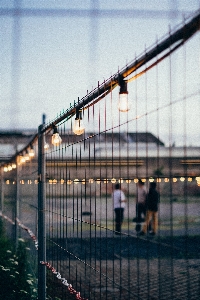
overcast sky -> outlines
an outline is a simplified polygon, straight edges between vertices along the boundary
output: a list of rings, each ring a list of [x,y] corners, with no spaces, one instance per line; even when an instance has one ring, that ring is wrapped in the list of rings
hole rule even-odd
[[[108,78],[131,61],[145,49],[169,31],[170,26],[173,27],[183,21],[183,14],[187,16],[191,13],[196,11],[200,6],[199,0],[150,0],[102,0],[96,1],[86,0],[62,1],[44,0],[40,1],[26,0],[22,1],[0,0],[0,87],[0,107],[1,129],[11,128],[37,128],[41,121],[44,112],[49,120],[53,119],[62,111],[68,109],[70,104],[86,95],[87,91],[91,91],[99,83]],[[22,17],[14,18],[11,9],[18,5],[22,10]]]

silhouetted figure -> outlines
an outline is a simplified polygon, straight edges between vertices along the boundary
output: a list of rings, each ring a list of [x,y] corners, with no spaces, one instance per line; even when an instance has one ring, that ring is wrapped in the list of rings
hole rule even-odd
[[[137,187],[138,185],[137,190],[136,207],[136,218],[133,219],[133,221],[140,222],[144,221],[144,219],[146,215],[146,199],[147,193],[145,185],[144,187],[144,183],[140,178],[138,181]]]
[[[125,195],[123,191],[122,192],[121,187],[119,183],[118,182],[115,186],[115,189],[112,194],[113,203],[114,207],[115,215],[115,234],[120,234],[121,232],[121,227],[123,222],[124,216],[124,209],[126,205],[125,203],[126,201]]]
[[[150,185],[149,191],[146,202],[146,207],[147,211],[146,214],[146,218],[145,223],[141,232],[140,231],[140,235],[143,235],[148,232],[147,231],[151,221],[152,230],[153,231],[149,233],[154,236],[157,232],[158,228],[158,208],[160,200],[160,195],[156,189],[156,182],[151,182]]]

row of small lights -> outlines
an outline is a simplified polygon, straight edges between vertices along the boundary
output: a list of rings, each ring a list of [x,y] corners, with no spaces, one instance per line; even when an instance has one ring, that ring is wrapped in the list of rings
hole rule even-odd
[[[124,80],[124,79],[120,79],[119,82],[120,89],[119,94],[118,108],[120,112],[126,112],[130,110],[130,104],[128,100],[127,81]],[[85,127],[83,123],[82,114],[82,110],[80,109],[76,109],[76,114],[75,121],[73,126],[73,130],[74,134],[79,135],[83,134],[85,130]],[[59,146],[62,142],[62,140],[58,132],[58,130],[56,126],[53,127],[52,144],[55,146]],[[48,144],[45,144],[45,145],[48,150]]]
[[[127,83],[124,79],[118,82],[120,87],[119,95],[118,110],[122,112],[127,112],[130,108],[130,106],[128,102],[128,98]],[[85,129],[82,119],[82,110],[77,108],[76,112],[75,123],[74,121],[73,131],[76,135],[80,135],[84,133]],[[23,153],[18,156],[18,160],[17,164],[20,165],[27,162],[28,161],[35,156],[35,153],[32,145],[31,145],[29,150],[26,150],[25,154],[23,154]],[[62,143],[62,139],[59,134],[58,131],[57,126],[53,126],[53,132],[52,139],[51,141],[54,146],[58,146]],[[4,172],[7,172],[17,168],[16,163],[12,163],[4,167]],[[45,141],[44,149],[48,151],[49,145]]]
[[[31,159],[35,157],[35,152],[33,146],[31,145],[29,149],[24,151],[24,152],[18,155],[17,160],[17,164],[15,163],[11,163],[5,166],[4,167],[4,172],[8,172],[14,170],[12,169],[16,169],[17,165],[21,165],[25,163],[30,161]],[[61,144],[62,140],[57,130],[57,127],[54,127],[53,131],[52,140],[52,144],[55,146],[57,146]],[[50,149],[49,148],[48,142],[47,144],[45,141],[44,148],[46,150]]]
[[[130,104],[128,100],[127,82],[125,80],[121,80],[119,85],[120,85],[119,97],[118,108],[120,112],[126,112],[130,110]],[[76,114],[75,121],[73,126],[73,130],[74,134],[79,135],[83,134],[85,130],[85,127],[83,123],[82,114],[82,110],[80,109],[76,109]],[[59,134],[56,125],[53,130],[54,130],[52,138],[52,144],[55,146],[59,146],[62,142],[62,140]]]
[[[83,183],[81,184],[86,184],[87,182],[91,184],[95,182],[98,184],[102,183],[109,183],[109,182],[113,183],[120,182],[118,183],[123,183],[125,182],[129,184],[132,182],[137,183],[139,179],[132,179],[134,180],[129,179],[123,180],[125,179],[117,179],[114,178],[110,179],[102,179],[104,180],[98,179],[88,179],[88,181],[84,179],[80,180],[78,179],[70,180],[66,180],[66,181],[63,179],[59,180],[55,179],[48,180],[49,184],[55,184],[59,183],[62,184],[67,183],[65,184],[71,185],[72,183],[76,184]],[[160,179],[162,178],[153,179],[155,178],[149,178],[148,180],[146,179],[142,179],[143,182],[150,181],[148,182],[153,182],[155,181],[160,183],[161,182],[170,182],[170,179],[168,178]],[[27,180],[28,185],[33,183],[38,184],[38,180]],[[196,177],[195,180],[197,181],[197,185],[200,186],[200,177]],[[16,184],[16,182],[15,181],[11,182],[10,180],[5,180],[6,184],[11,184],[9,183]],[[183,182],[187,179],[184,177],[180,177],[179,181]],[[187,180],[188,182],[192,182],[193,180],[193,178],[192,177],[188,177]],[[172,178],[172,182],[178,182],[178,178]],[[20,180],[20,184],[25,184],[25,182],[24,180]]]
[[[23,153],[18,156],[17,159],[17,164],[15,163],[11,163],[5,166],[4,167],[4,172],[8,172],[14,170],[12,169],[16,169],[18,163],[18,165],[20,165],[26,162],[31,160],[35,156],[35,152],[33,146],[31,145],[29,150],[26,150],[24,154]]]

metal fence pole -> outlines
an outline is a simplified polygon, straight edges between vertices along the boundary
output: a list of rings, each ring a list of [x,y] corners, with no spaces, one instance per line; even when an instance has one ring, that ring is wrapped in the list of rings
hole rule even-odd
[[[3,215],[3,211],[4,197],[4,171],[2,166],[1,168],[1,195],[0,206],[0,210],[2,213]]]
[[[45,158],[44,145],[44,140],[43,125],[40,125],[38,129],[38,300],[45,300],[46,298],[46,270],[45,266],[40,263],[42,261],[46,262],[46,234],[45,221],[46,199],[46,191],[45,186],[46,182],[45,178],[46,168]]]
[[[20,209],[19,204],[19,168],[21,168],[21,167],[18,163],[18,156],[16,159],[16,181],[15,198],[15,213],[14,211],[15,217],[15,227],[14,231],[15,230],[14,234],[15,238],[15,250],[17,250],[18,246],[18,226],[17,219],[20,219],[19,213]]]

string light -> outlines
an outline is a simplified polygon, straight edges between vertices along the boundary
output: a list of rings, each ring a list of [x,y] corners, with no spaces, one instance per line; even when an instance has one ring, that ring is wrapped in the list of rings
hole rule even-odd
[[[29,151],[29,157],[32,158],[35,156],[35,152],[32,144],[31,147]]]
[[[126,111],[130,110],[130,105],[128,99],[127,83],[124,79],[123,77],[119,77],[119,87],[120,85],[119,97],[118,108],[120,112],[128,112]]]
[[[84,133],[85,129],[82,119],[82,111],[78,109],[76,111],[76,116],[73,128],[73,132],[77,135],[80,135]]]
[[[48,150],[49,148],[49,144],[45,142],[44,146],[44,150]]]
[[[7,165],[3,167],[3,171],[6,172],[13,171],[11,170],[16,168],[16,164],[12,163],[12,164]]]
[[[27,149],[26,152],[24,156],[25,161],[29,161],[30,159],[29,153]]]
[[[110,183],[108,182],[115,183],[118,181],[120,183],[126,182],[126,183],[130,184],[131,182],[138,183],[138,179],[137,178],[133,179],[126,179],[120,178],[118,179],[114,178],[110,179],[108,178],[100,179],[102,178],[93,179],[91,178],[87,180],[88,179],[80,179],[76,178],[73,180],[64,180],[63,178],[59,179],[61,180],[53,178],[55,179],[50,179],[48,180],[49,184],[53,184],[55,185],[59,183],[63,185],[65,183],[69,185],[71,185],[73,183],[77,185],[78,183],[86,184],[87,182],[91,184],[97,182],[95,183],[99,184],[102,182],[105,184]],[[162,181],[166,183],[170,181],[170,179],[168,178],[163,178],[163,181],[161,178],[157,178],[155,179],[151,177],[147,180],[150,182],[156,181],[157,182],[161,183]],[[32,181],[31,179],[27,179],[27,181],[26,181],[22,179],[20,180],[20,184],[27,184],[25,183],[31,184],[33,183],[38,184],[38,180],[36,180]],[[186,177],[180,177],[180,182],[182,182],[186,180],[190,182],[194,181],[193,180],[192,177],[184,178]],[[8,166],[4,166],[3,170],[5,171],[3,172],[8,172],[9,170],[13,170]],[[200,177],[196,177],[197,184],[200,185]],[[178,178],[172,178],[173,183],[178,182]],[[8,180],[7,179],[6,184],[10,184],[10,181]],[[146,179],[142,179],[143,182],[146,182]],[[15,182],[12,183],[15,184]]]
[[[8,167],[6,165],[4,168],[4,172],[8,172]]]
[[[53,131],[52,140],[52,144],[55,146],[59,146],[62,142],[62,140],[59,134],[56,126],[54,126]]]
[[[21,163],[25,163],[26,161],[24,156],[22,155],[20,155],[19,160],[20,165]]]
[[[132,180],[128,179],[127,178],[126,183],[131,183],[131,181]]]

